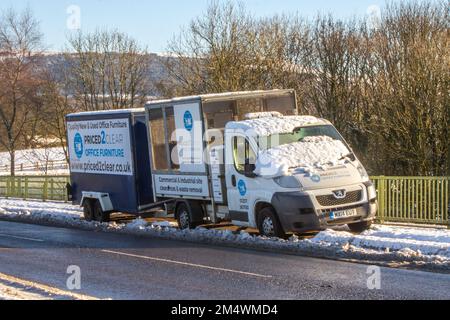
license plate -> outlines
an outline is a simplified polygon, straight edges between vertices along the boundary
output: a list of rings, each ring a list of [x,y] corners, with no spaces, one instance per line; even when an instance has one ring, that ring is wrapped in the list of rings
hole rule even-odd
[[[349,209],[351,210],[346,210],[331,212],[330,215],[330,219],[333,220],[349,217],[356,216],[357,214],[357,210],[355,209]]]

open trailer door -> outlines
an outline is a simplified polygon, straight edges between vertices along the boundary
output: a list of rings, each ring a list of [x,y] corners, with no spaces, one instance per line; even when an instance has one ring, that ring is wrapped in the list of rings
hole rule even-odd
[[[149,122],[152,160],[152,168],[155,198],[180,198],[206,200],[210,198],[210,193],[207,168],[203,155],[205,146],[203,141],[204,127],[200,99],[156,104],[148,106],[147,110]]]

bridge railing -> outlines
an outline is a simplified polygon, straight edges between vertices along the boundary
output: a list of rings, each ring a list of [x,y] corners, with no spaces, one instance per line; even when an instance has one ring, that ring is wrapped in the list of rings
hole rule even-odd
[[[450,205],[449,196],[449,185],[450,177],[398,177],[380,176],[371,178],[377,188],[379,208],[378,215],[379,222],[394,222],[417,223],[425,224],[450,225],[449,216]]]

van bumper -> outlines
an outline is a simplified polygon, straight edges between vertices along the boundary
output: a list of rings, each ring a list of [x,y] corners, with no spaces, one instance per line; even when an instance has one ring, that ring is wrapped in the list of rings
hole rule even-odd
[[[365,221],[374,221],[377,210],[377,203],[375,198],[370,201],[366,200],[361,203],[343,205],[335,208],[324,208],[318,207],[313,195],[301,192],[293,192],[291,193],[275,193],[272,199],[272,204],[278,215],[281,224],[285,232],[292,232],[299,233],[311,231],[320,231],[331,227]],[[330,219],[330,213],[334,211],[348,210],[349,209],[356,209],[356,215],[348,218],[334,219]]]

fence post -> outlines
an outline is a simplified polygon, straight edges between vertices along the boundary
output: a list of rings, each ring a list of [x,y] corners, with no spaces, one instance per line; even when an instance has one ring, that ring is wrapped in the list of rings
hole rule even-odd
[[[24,199],[28,199],[29,193],[29,184],[28,177],[25,177],[25,186],[24,195]]]
[[[15,197],[17,198],[21,198],[22,196],[22,178],[18,177],[20,178],[17,178],[17,189],[15,193]]]
[[[41,199],[45,202],[47,200],[48,196],[48,182],[47,177],[44,177],[43,194],[43,199]]]
[[[65,179],[64,190],[64,200],[66,204],[69,200],[69,196],[67,191],[67,187],[66,187],[70,182],[70,177],[66,177]]]
[[[14,198],[15,192],[15,177],[11,177],[10,186],[10,197]]]
[[[385,180],[384,176],[380,176],[382,177],[379,177],[379,192],[378,207],[380,219],[380,223],[382,224],[385,222],[384,219],[385,211],[384,213],[385,195],[385,189],[386,191],[385,184]]]
[[[7,200],[9,197],[10,180],[10,177],[6,177],[6,192],[5,196]]]
[[[447,192],[445,194],[445,200],[442,201],[445,201],[445,208],[447,211],[447,229],[450,229],[450,204],[449,191],[450,193],[449,187],[450,181],[450,177],[446,177],[448,178],[444,180],[446,187]]]
[[[52,178],[50,178],[50,195],[49,200],[54,200],[54,179]]]

